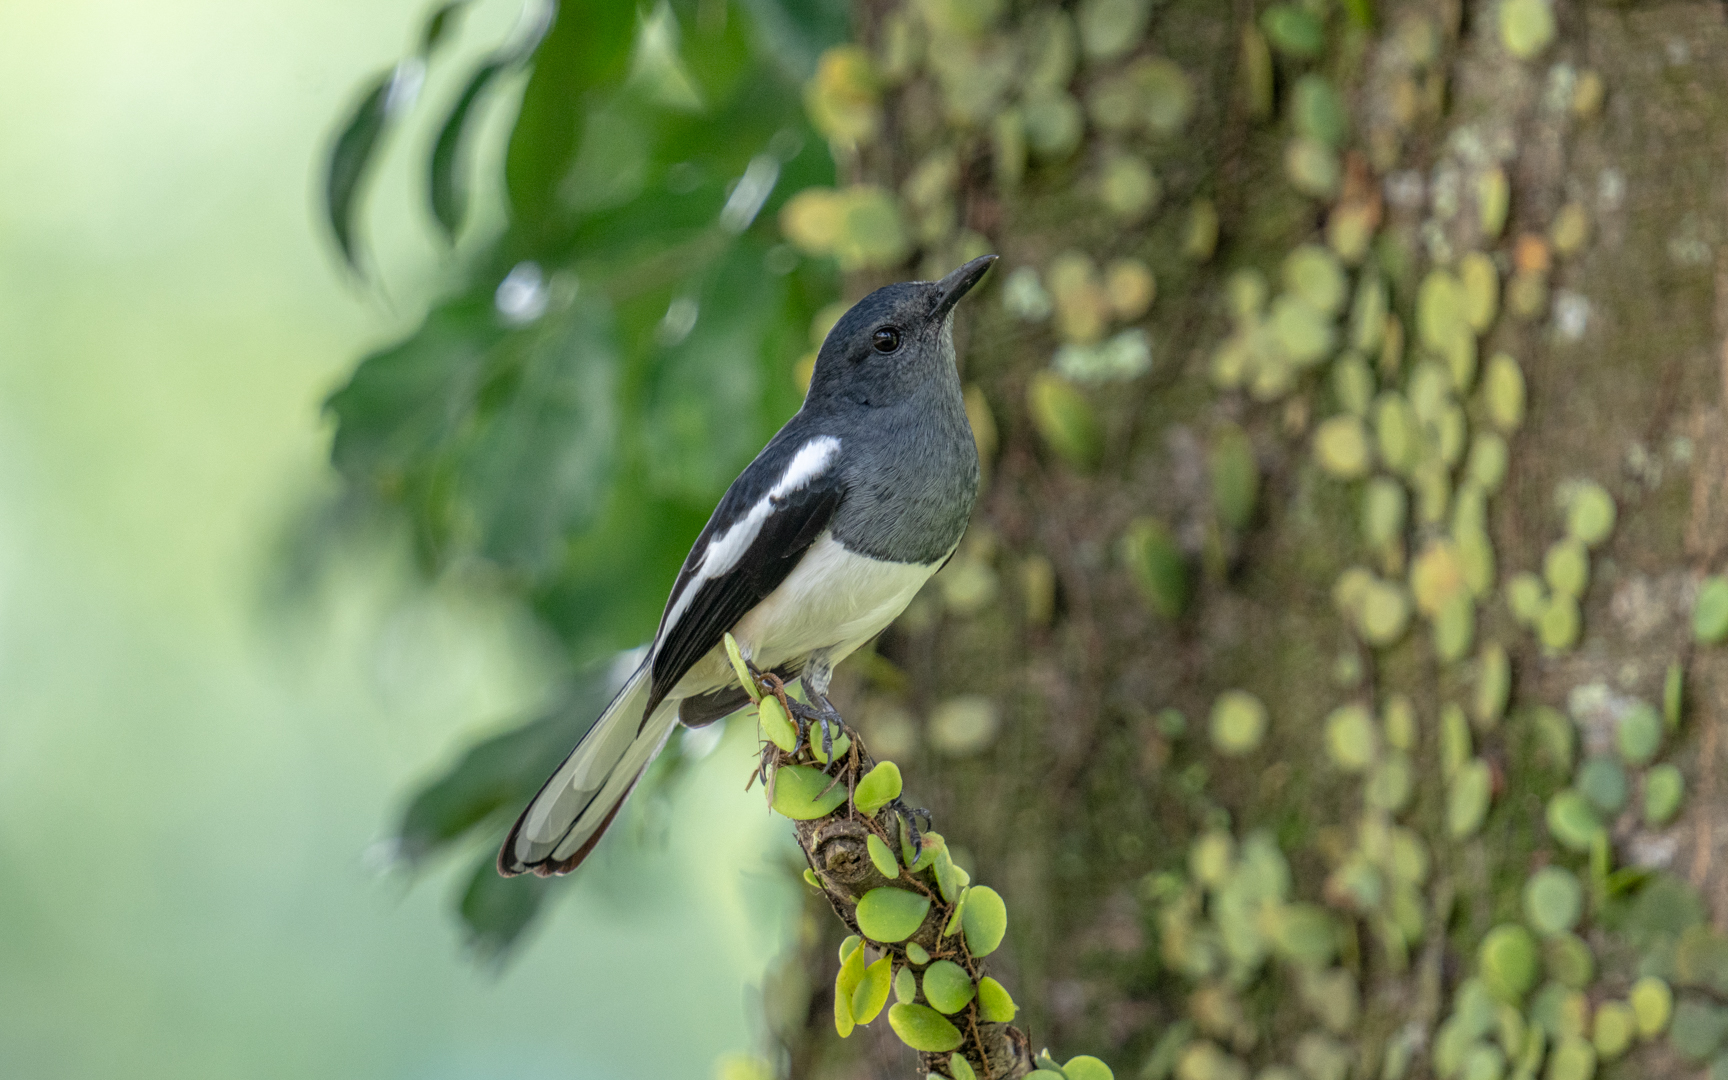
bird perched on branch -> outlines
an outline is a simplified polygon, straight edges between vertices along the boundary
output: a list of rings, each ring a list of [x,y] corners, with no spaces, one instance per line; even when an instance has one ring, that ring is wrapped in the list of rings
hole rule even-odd
[[[728,489],[682,566],[648,655],[513,825],[498,856],[499,873],[553,875],[573,871],[588,855],[678,723],[696,726],[716,721],[747,703],[721,644],[729,631],[755,667],[801,681],[823,715],[835,716],[826,696],[833,668],[895,619],[959,545],[975,499],[979,473],[975,442],[965,413],[952,336],[953,307],[987,272],[994,255],[974,259],[940,280],[889,285],[868,295],[838,320],[820,349],[804,404]]]

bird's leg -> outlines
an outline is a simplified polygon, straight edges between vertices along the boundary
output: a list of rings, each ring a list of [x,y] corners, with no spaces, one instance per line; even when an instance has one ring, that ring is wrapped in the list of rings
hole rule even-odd
[[[838,712],[827,698],[827,693],[832,677],[832,667],[825,650],[813,654],[806,662],[802,674],[802,681],[809,696],[816,707],[813,714],[813,720],[821,725],[824,758],[832,764],[834,730],[837,726],[843,729],[844,723]]]
[[[915,862],[921,853],[922,836],[916,819],[923,818],[925,832],[933,827],[933,818],[929,810],[909,806],[902,797],[897,796],[887,804],[901,819],[908,834],[908,843],[912,851],[912,857]]]

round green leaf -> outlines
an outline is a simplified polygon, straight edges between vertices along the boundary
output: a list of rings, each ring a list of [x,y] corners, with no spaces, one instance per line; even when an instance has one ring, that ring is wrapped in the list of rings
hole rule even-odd
[[[970,890],[963,915],[963,927],[968,950],[973,957],[984,957],[996,950],[1005,936],[1007,917],[1005,903],[996,891],[986,886],[977,886]]]
[[[1325,49],[1325,34],[1324,25],[1319,16],[1305,6],[1293,3],[1280,3],[1267,8],[1261,17],[1261,27],[1272,47],[1281,53],[1305,59],[1319,55]]]
[[[1569,537],[1551,544],[1544,556],[1543,575],[1550,588],[1557,594],[1577,599],[1582,597],[1587,587],[1589,578],[1589,566],[1587,548],[1578,540]]]
[[[1334,316],[1341,311],[1348,297],[1349,282],[1343,267],[1331,250],[1317,243],[1308,243],[1298,247],[1287,256],[1281,269],[1284,286],[1313,309]],[[1308,76],[1302,82],[1316,81],[1325,83],[1319,76]],[[1315,132],[1302,132],[1313,137]]]
[[[1576,924],[1582,913],[1583,890],[1575,875],[1560,866],[1549,866],[1539,870],[1529,878],[1524,889],[1523,898],[1526,920],[1541,935],[1550,936],[1570,931]]]
[[[1608,1001],[1597,1007],[1593,1020],[1592,1040],[1598,1057],[1603,1060],[1613,1060],[1621,1056],[1631,1045],[1637,1033],[1637,1018],[1631,1006],[1624,1002]]]
[[[899,876],[900,868],[891,848],[879,837],[872,833],[867,836],[867,849],[872,862],[879,873],[892,880]]]
[[[1546,823],[1555,840],[1568,849],[1577,852],[1590,851],[1597,835],[1602,833],[1603,827],[1590,804],[1578,791],[1569,788],[1557,793],[1549,802],[1546,809]]]
[[[980,1013],[985,1020],[991,1022],[1012,1022],[1017,1012],[1017,1006],[1005,988],[994,978],[986,976],[979,981],[977,990]]]
[[[835,783],[833,778],[812,767],[800,765],[786,765],[775,769],[773,777],[773,809],[785,817],[796,820],[812,820],[825,817],[846,801],[845,783]]]
[[[930,962],[930,956],[924,947],[915,942],[908,942],[905,947],[906,955],[911,963],[922,966]]]
[[[1229,690],[1218,696],[1212,708],[1210,720],[1210,731],[1213,744],[1220,752],[1233,756],[1250,752],[1259,746],[1264,737],[1267,724],[1267,711],[1257,697],[1243,690]]]
[[[1527,628],[1534,628],[1539,624],[1548,605],[1546,586],[1538,576],[1527,571],[1521,571],[1509,578],[1506,585],[1506,597],[1507,605],[1515,620]]]
[[[1728,1035],[1728,1010],[1708,1002],[1694,999],[1687,999],[1680,1002],[1674,1010],[1669,1035],[1674,1050],[1684,1057],[1701,1062],[1713,1055]]]
[[[915,1001],[918,989],[916,976],[911,966],[902,966],[896,974],[893,981],[893,991],[896,1001],[902,1003],[909,1003]]]
[[[1300,133],[1341,149],[1348,133],[1348,114],[1342,97],[1336,88],[1320,74],[1307,74],[1298,79],[1292,90],[1291,113],[1295,128]],[[1346,283],[1340,270],[1337,274],[1340,297],[1330,310],[1336,310],[1342,306],[1342,296]],[[1299,252],[1317,245],[1304,245]],[[1286,272],[1288,277],[1290,265],[1287,261]]]
[[[1071,466],[1082,472],[1088,472],[1097,466],[1103,448],[1103,435],[1100,423],[1089,401],[1081,392],[1055,373],[1046,371],[1034,376],[1028,388],[1028,405],[1035,427],[1045,443]]]
[[[1376,751],[1376,734],[1373,720],[1367,709],[1360,705],[1352,704],[1338,707],[1327,717],[1325,730],[1327,751],[1334,763],[1351,772],[1362,772],[1373,762]]]
[[[901,941],[912,935],[922,923],[930,907],[930,900],[909,890],[890,887],[879,887],[869,891],[859,901],[856,908],[856,917],[859,928],[865,936],[877,942],[892,943]]]
[[[1587,943],[1572,933],[1562,933],[1548,939],[1544,944],[1544,963],[1552,981],[1577,991],[1589,987],[1593,977],[1595,959]]]
[[[1491,801],[1492,777],[1487,763],[1479,758],[1473,758],[1464,764],[1453,778],[1447,795],[1447,824],[1450,834],[1458,840],[1473,835],[1482,825]]]
[[[1224,423],[1214,432],[1208,462],[1211,485],[1213,508],[1222,522],[1229,528],[1239,530],[1247,526],[1253,515],[1260,479],[1252,445],[1245,431],[1235,424]]]
[[[1655,976],[1645,976],[1636,981],[1631,988],[1628,999],[1636,1018],[1639,1036],[1647,1039],[1654,1037],[1666,1029],[1673,1009],[1673,997],[1671,989],[1663,979]]]
[[[1103,1061],[1090,1055],[1081,1055],[1070,1059],[1062,1065],[1062,1073],[1066,1080],[1114,1080],[1113,1073]]]
[[[1645,777],[1644,820],[1649,827],[1659,827],[1668,823],[1679,810],[1684,792],[1684,781],[1680,770],[1672,764],[1661,764],[1650,769]]]
[[[953,1014],[964,1008],[975,996],[975,987],[965,970],[953,961],[939,960],[929,966],[923,974],[922,985],[925,998],[932,1007],[944,1014]]]
[[[933,1009],[919,1004],[897,1003],[890,1008],[888,1018],[891,1027],[904,1043],[915,1050],[935,1053],[952,1051],[960,1047],[963,1041],[961,1033],[949,1020]]]
[[[1502,0],[1499,10],[1499,29],[1502,42],[1510,54],[1522,60],[1532,59],[1542,52],[1553,40],[1556,30],[1555,18],[1547,0]],[[1565,1080],[1557,1076],[1554,1080]]]
[[[945,852],[945,840],[937,833],[926,833],[921,838],[921,850],[913,861],[908,864],[909,871],[914,874],[918,874],[934,865],[939,855]]]
[[[862,946],[862,939],[859,935],[853,934],[847,936],[842,942],[839,948],[839,958],[842,964],[846,962],[855,950]]]
[[[1693,616],[1693,626],[1695,638],[1702,643],[1719,643],[1728,637],[1728,577],[1718,575],[1707,578],[1697,596]]]
[[[1188,603],[1192,588],[1186,557],[1168,526],[1156,518],[1145,516],[1136,519],[1130,524],[1119,545],[1122,560],[1140,594],[1150,607],[1163,618],[1173,620],[1179,617]]]
[[[1598,809],[1609,815],[1617,814],[1626,805],[1629,784],[1625,771],[1616,760],[1604,756],[1590,758],[1580,769],[1576,782],[1577,789]]]
[[[1539,958],[1536,942],[1524,927],[1513,924],[1503,924],[1493,928],[1485,937],[1479,951],[1480,974],[1486,987],[1493,996],[1502,1001],[1516,1005],[1534,985],[1539,971]]]
[[[1497,642],[1489,642],[1481,649],[1477,674],[1478,678],[1474,706],[1475,720],[1481,728],[1491,728],[1496,725],[1505,711],[1510,692],[1511,678],[1510,662],[1505,648]]]
[[[1595,1073],[1596,1065],[1596,1054],[1592,1045],[1581,1037],[1569,1036],[1561,1039],[1550,1056],[1546,1076],[1551,1080],[1591,1080]]]
[[[858,782],[853,795],[854,804],[859,812],[867,816],[873,816],[902,792],[902,779],[899,769],[893,762],[885,761],[879,763]]]
[[[1404,808],[1413,792],[1414,779],[1411,764],[1407,755],[1401,752],[1393,752],[1377,764],[1364,787],[1364,795],[1368,804],[1394,814]]]
[[[1569,595],[1555,594],[1548,598],[1537,621],[1536,629],[1539,639],[1547,652],[1553,654],[1566,652],[1576,644],[1581,628],[1581,614],[1577,599]]]
[[[1462,1080],[1500,1080],[1504,1076],[1505,1054],[1501,1047],[1493,1044],[1479,1042],[1469,1048],[1462,1057],[1462,1063],[1457,1075]]]
[[[1567,510],[1567,534],[1590,548],[1595,548],[1611,534],[1616,520],[1616,508],[1612,497],[1599,485],[1593,482],[1584,482],[1573,492]]]
[[[1616,744],[1621,755],[1630,765],[1643,766],[1652,761],[1660,748],[1663,734],[1663,720],[1653,707],[1643,702],[1637,702],[1620,721],[1616,729]]]
[[[1331,915],[1324,909],[1314,904],[1297,903],[1281,905],[1272,921],[1271,928],[1274,942],[1280,954],[1295,963],[1318,967],[1330,960],[1336,948],[1337,931]]]
[[[977,1075],[970,1063],[962,1054],[956,1053],[949,1058],[948,1067],[951,1080],[977,1080]]]

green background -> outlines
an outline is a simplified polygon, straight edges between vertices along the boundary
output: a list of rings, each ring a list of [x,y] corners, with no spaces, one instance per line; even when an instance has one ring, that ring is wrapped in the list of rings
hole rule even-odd
[[[680,1077],[709,1075],[715,1055],[754,1046],[760,972],[783,948],[796,901],[785,833],[741,787],[750,748],[732,736],[665,800],[648,800],[512,963],[493,970],[465,958],[451,912],[449,864],[410,879],[384,868],[402,791],[448,762],[467,741],[510,725],[550,693],[550,647],[507,606],[459,585],[420,586],[399,536],[344,546],[321,576],[285,580],[281,557],[297,524],[332,490],[320,403],[360,355],[412,327],[454,262],[434,249],[413,178],[428,137],[422,122],[396,138],[367,214],[378,285],[346,285],[315,215],[316,173],[331,129],[362,81],[406,52],[425,9],[415,2],[272,5],[109,1],[9,7],[0,14],[0,99],[9,103],[0,137],[0,1074],[23,1077]],[[464,40],[503,34],[516,12],[492,4],[473,13]],[[499,219],[496,183],[481,182],[478,235]],[[429,101],[455,93],[435,70]]]

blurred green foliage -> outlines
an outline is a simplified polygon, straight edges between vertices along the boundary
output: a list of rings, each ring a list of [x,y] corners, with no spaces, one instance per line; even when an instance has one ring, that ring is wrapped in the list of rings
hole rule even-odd
[[[367,356],[327,404],[337,424],[332,458],[355,498],[405,515],[427,573],[480,564],[527,603],[557,635],[574,666],[598,670],[604,657],[649,638],[679,564],[722,491],[801,400],[792,369],[808,348],[813,317],[838,291],[833,264],[802,259],[780,240],[773,219],[789,194],[834,180],[829,148],[805,121],[799,90],[822,49],[846,36],[846,6],[838,0],[689,0],[642,8],[609,0],[572,0],[531,8],[512,38],[476,64],[439,127],[424,173],[433,218],[452,240],[465,225],[469,170],[499,166],[464,154],[491,89],[519,66],[530,69],[503,163],[510,221],[408,338]],[[416,862],[475,832],[499,832],[595,714],[602,676],[594,675],[558,709],[476,747],[411,798],[400,829],[403,855]],[[368,86],[334,142],[327,168],[326,209],[343,254],[358,271],[366,267],[360,207],[372,161],[413,105],[419,80],[457,24],[462,4],[444,4],[430,14],[419,51]],[[546,891],[544,882],[496,880],[489,855],[480,860],[459,910],[484,952],[503,950],[529,925]]]

